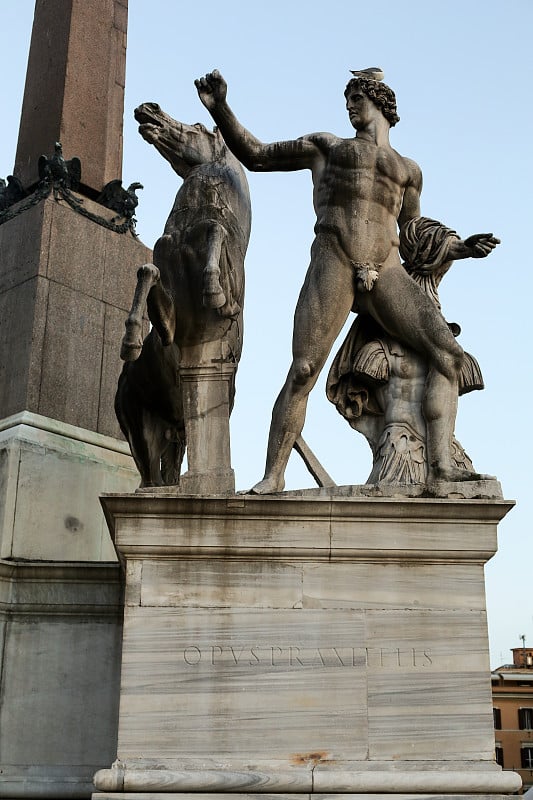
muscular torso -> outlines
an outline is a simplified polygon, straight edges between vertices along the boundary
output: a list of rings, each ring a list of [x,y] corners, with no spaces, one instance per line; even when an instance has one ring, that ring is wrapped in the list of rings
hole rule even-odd
[[[383,398],[384,421],[386,425],[394,423],[400,424],[407,423],[423,437],[425,433],[425,426],[422,410],[423,399],[427,374],[427,365],[424,359],[412,350],[389,339],[388,346],[390,357],[389,365],[390,369],[389,380],[383,388]]]
[[[356,263],[382,265],[392,259],[398,260],[397,252],[398,244],[397,222],[402,204],[404,190],[411,177],[408,162],[389,146],[381,147],[360,138],[341,139],[329,134],[315,134],[305,138],[315,143],[318,153],[313,167],[314,201],[317,218],[316,233],[331,231],[337,235],[348,258]]]

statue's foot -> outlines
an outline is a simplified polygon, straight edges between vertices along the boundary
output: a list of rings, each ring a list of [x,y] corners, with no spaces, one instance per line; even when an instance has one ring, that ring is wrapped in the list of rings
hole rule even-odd
[[[496,480],[495,476],[478,473],[474,471],[467,470],[456,467],[443,468],[437,467],[430,470],[428,477],[428,483],[439,482],[454,482],[475,481]]]
[[[278,493],[283,491],[285,484],[283,479],[278,480],[274,478],[266,478],[254,485],[249,493],[254,494],[261,495]]]
[[[143,345],[142,341],[138,341],[130,342],[123,339],[121,344],[120,355],[121,360],[126,362],[130,361],[134,361],[139,358]]]

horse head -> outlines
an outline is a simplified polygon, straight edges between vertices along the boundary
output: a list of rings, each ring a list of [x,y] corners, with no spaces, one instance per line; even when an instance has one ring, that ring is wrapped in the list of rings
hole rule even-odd
[[[139,132],[146,141],[154,145],[160,154],[165,158],[180,177],[186,178],[192,168],[204,164],[219,160],[225,151],[226,147],[221,135],[217,129],[210,131],[199,122],[191,125],[175,120],[163,111],[157,103],[144,103],[135,109],[134,116],[139,123]]]

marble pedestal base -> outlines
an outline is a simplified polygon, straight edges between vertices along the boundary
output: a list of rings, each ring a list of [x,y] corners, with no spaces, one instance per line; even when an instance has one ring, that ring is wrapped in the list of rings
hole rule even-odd
[[[0,558],[42,561],[85,562],[116,562],[116,556],[103,515],[98,508],[98,498],[103,491],[134,491],[139,481],[139,476],[125,442],[25,411],[0,421]]]
[[[229,360],[228,343],[223,339],[194,346],[181,348],[180,377],[183,395],[183,406],[186,437],[188,470],[180,477],[179,494],[199,496],[214,494],[231,495],[235,494],[235,476],[231,467],[229,426],[231,385],[235,382],[236,363]]]
[[[98,497],[104,491],[133,491],[139,479],[125,442],[26,411],[0,421],[0,798],[89,798],[94,771],[114,757],[116,750],[122,618],[120,569],[103,514],[98,509]]]
[[[473,795],[494,797],[518,790],[521,779],[495,765],[484,590],[483,564],[496,552],[496,527],[511,505],[501,500],[289,496],[212,498],[192,498],[145,494],[104,497],[104,509],[127,574],[117,762],[95,775],[96,798],[195,797],[271,795],[281,798],[323,795],[467,798]]]

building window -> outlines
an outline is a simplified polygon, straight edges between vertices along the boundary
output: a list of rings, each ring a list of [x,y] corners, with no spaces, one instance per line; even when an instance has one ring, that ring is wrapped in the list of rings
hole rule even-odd
[[[533,769],[533,745],[521,745],[521,767],[524,769]]]
[[[499,765],[503,768],[504,766],[504,762],[503,749],[500,744],[496,744],[495,751],[495,759],[497,764]]]
[[[493,715],[494,727],[497,731],[501,729],[501,710],[498,708],[494,707],[493,710]]]
[[[518,712],[519,718],[519,729],[523,730],[528,729],[528,730],[533,729],[533,708],[519,708]]]

